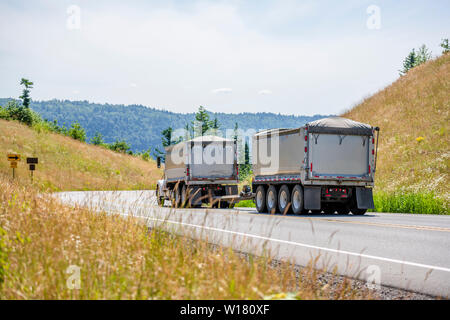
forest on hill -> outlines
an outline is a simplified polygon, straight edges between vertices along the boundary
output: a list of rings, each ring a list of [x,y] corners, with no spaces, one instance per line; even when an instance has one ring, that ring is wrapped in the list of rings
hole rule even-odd
[[[106,143],[112,143],[118,140],[127,142],[134,153],[150,149],[161,148],[161,132],[170,126],[175,130],[183,128],[194,120],[196,108],[193,108],[192,113],[176,113],[164,110],[138,105],[100,104],[83,101],[58,100],[54,99],[47,101],[31,101],[30,108],[40,114],[42,118],[51,121],[56,120],[60,126],[70,127],[73,123],[78,122],[86,131],[87,140],[90,141],[99,132]],[[327,116],[321,115],[305,116],[285,115],[270,113],[247,113],[233,114],[208,112],[212,120],[217,118],[220,130],[235,129],[236,122],[241,130],[253,129],[257,130],[273,128],[292,128],[301,126],[308,122],[313,121]],[[0,98],[0,105],[5,107],[11,98]]]

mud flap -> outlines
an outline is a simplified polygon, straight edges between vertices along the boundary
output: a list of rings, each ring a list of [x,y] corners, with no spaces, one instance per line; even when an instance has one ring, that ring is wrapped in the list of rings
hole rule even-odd
[[[356,190],[357,205],[358,209],[374,209],[373,193],[371,188],[357,187]]]
[[[320,210],[321,208],[321,187],[312,187],[304,186],[304,208],[308,210]]]

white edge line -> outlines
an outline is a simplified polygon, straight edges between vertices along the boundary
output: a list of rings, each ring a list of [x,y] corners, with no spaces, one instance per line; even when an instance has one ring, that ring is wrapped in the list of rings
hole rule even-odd
[[[321,247],[312,245],[295,242],[291,241],[272,238],[252,234],[248,234],[240,232],[216,228],[192,224],[169,220],[154,218],[143,216],[135,216],[131,215],[132,217],[156,221],[169,223],[181,225],[213,231],[231,234],[258,239],[281,243],[286,244],[331,252],[339,254],[344,254],[357,257],[383,261],[389,262],[416,267],[441,271],[450,273],[450,268],[435,266],[400,260],[364,254],[360,253],[356,253],[347,251]],[[109,209],[114,213],[123,216],[130,216],[124,213]]]
[[[297,246],[326,251],[335,253],[342,254],[364,258],[389,262],[423,268],[436,270],[446,272],[450,272],[450,268],[441,267],[417,263],[413,262],[403,261],[395,259],[387,258],[364,254],[356,253],[347,251],[321,247],[312,245],[295,242],[291,241],[272,238],[257,235],[222,229],[192,224],[169,220],[148,217],[140,216],[133,216],[135,217],[150,220],[175,224],[181,225],[213,231],[215,231],[253,238],[275,242]],[[124,216],[128,216],[128,214],[118,213],[120,215]]]

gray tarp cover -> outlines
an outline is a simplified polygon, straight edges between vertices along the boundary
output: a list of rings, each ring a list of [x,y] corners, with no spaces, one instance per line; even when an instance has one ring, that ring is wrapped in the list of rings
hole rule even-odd
[[[354,121],[349,119],[338,117],[332,117],[330,118],[326,118],[307,123],[308,132],[313,133],[343,134],[354,135],[372,135],[372,128],[370,125]]]

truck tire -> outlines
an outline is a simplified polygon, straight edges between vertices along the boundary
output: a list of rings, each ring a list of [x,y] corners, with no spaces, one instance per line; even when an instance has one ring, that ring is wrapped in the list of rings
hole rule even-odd
[[[350,210],[347,205],[341,205],[343,206],[339,206],[336,211],[340,215],[348,215],[350,211]]]
[[[280,213],[285,214],[289,214],[291,211],[291,195],[289,189],[287,185],[282,185],[278,193],[278,208]]]
[[[291,196],[291,204],[292,212],[295,214],[302,214],[305,212],[304,207],[304,196],[303,189],[301,185],[295,185],[295,186],[292,191]]]
[[[268,213],[273,214],[277,212],[278,210],[278,204],[277,206],[278,200],[278,194],[276,189],[275,186],[271,185],[268,189],[266,195],[266,204]]]
[[[367,209],[361,209],[355,208],[351,208],[350,211],[351,211],[353,215],[364,215],[367,211]]]
[[[255,200],[256,208],[259,213],[262,213],[266,211],[266,196],[265,189],[263,185],[261,185],[257,187],[256,191]]]

